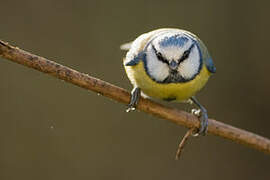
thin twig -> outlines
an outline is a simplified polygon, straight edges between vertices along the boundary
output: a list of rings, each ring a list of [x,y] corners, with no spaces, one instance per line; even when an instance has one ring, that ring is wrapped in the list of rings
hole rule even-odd
[[[180,157],[185,145],[186,145],[188,139],[193,133],[196,129],[197,128],[192,128],[188,130],[184,136],[179,144],[176,154],[176,155],[175,159],[178,160],[179,160]]]
[[[23,65],[51,75],[57,78],[61,79],[78,86],[98,93],[115,100],[119,102],[127,104],[130,98],[130,93],[123,89],[111,84],[72,69],[47,59],[30,53],[15,47],[11,46],[4,42],[0,40],[0,55],[4,58]],[[249,146],[256,149],[270,154],[270,140],[266,138],[244,130],[234,127],[212,119],[209,119],[208,133],[232,140],[232,141]],[[199,122],[196,116],[186,112],[173,108],[168,107],[157,103],[145,98],[141,98],[138,104],[137,108],[142,111],[170,121],[188,128],[199,127]]]

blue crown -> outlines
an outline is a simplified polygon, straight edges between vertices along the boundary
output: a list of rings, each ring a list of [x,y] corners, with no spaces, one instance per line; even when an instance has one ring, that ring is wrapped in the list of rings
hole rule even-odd
[[[159,45],[163,47],[173,46],[177,46],[182,47],[187,43],[189,39],[187,37],[183,36],[179,36],[179,34],[172,36],[168,37],[167,35],[165,38],[160,41]]]

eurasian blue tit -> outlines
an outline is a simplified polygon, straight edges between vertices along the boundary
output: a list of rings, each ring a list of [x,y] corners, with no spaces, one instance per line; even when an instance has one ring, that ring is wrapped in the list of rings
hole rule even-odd
[[[181,29],[165,28],[152,31],[141,35],[132,42],[121,46],[121,50],[128,50],[123,62],[126,73],[129,79],[134,87],[131,93],[131,99],[127,111],[134,110],[138,102],[140,95],[151,97],[168,101],[183,101],[188,100],[198,106],[200,111],[199,115],[200,123],[200,127],[197,134],[205,135],[208,124],[208,117],[206,109],[203,107],[195,97],[196,93],[203,88],[211,75],[216,72],[216,69],[205,45],[198,37],[190,32]]]

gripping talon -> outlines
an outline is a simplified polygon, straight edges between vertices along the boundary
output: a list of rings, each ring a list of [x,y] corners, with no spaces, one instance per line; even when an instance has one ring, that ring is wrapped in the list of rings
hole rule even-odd
[[[130,102],[127,107],[128,107],[126,110],[126,112],[134,111],[135,110],[140,98],[141,92],[140,88],[136,87],[132,90],[131,94],[131,98]]]
[[[200,122],[200,128],[196,131],[198,132],[194,132],[193,136],[206,135],[207,130],[208,126],[208,118],[207,111],[199,102],[195,97],[192,97],[191,99],[193,102],[194,103],[201,109],[197,110],[192,109],[192,114],[196,115],[199,118]]]
[[[128,109],[127,107],[126,112],[136,111],[135,110],[137,109],[135,107],[131,106],[128,105]]]
[[[205,136],[207,131],[208,125],[208,116],[206,111],[202,111],[202,113],[200,117],[200,127],[198,133],[204,136],[204,134]]]
[[[191,112],[192,114],[198,117],[202,116],[201,115],[201,110],[199,109],[192,109]]]

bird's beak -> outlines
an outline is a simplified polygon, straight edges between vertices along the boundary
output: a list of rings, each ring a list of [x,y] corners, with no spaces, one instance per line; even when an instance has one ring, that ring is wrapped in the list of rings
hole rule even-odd
[[[177,70],[178,66],[178,63],[174,60],[172,60],[169,64],[170,69],[175,70]]]

